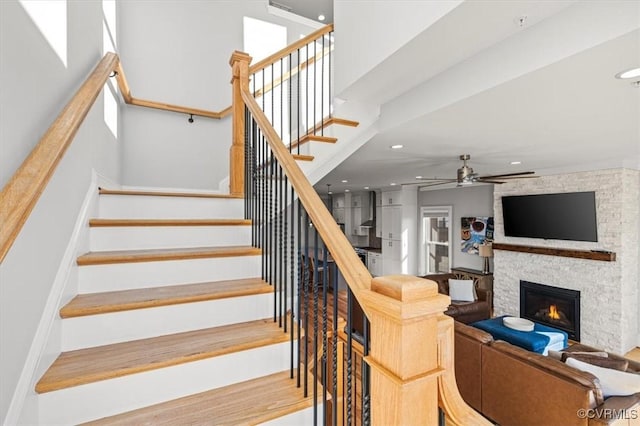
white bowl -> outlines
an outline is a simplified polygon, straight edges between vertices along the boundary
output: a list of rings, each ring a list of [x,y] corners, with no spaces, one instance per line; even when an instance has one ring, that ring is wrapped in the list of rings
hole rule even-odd
[[[504,317],[503,320],[503,324],[507,327],[515,330],[528,332],[534,330],[534,323],[531,321],[526,319],[514,317]]]

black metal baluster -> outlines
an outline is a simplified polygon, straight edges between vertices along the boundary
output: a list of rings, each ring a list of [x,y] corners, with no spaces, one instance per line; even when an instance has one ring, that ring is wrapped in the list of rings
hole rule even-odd
[[[312,281],[313,289],[313,361],[314,383],[314,390],[313,394],[314,402],[314,425],[317,424],[317,413],[318,381],[318,365],[317,361],[318,357],[318,311],[319,303],[318,298],[319,294],[318,283],[318,269],[319,261],[318,234],[314,224],[313,228],[314,234],[313,283]]]
[[[338,395],[337,397],[338,389],[337,375],[338,365],[338,347],[339,343],[338,330],[338,270],[336,262],[332,263],[333,291],[333,328],[332,333],[333,337],[332,356],[332,400],[334,401],[332,405],[332,425],[337,425]]]
[[[329,102],[328,106],[329,112],[329,117],[332,117],[332,94],[331,90],[332,74],[332,69],[331,65],[332,59],[332,48],[334,43],[331,39],[333,36],[333,32],[330,32],[330,46],[329,55],[328,62],[329,60],[328,69],[328,90]]]
[[[353,354],[352,350],[353,346],[352,325],[352,300],[353,296],[349,288],[347,291],[347,385],[345,390],[347,399],[347,424],[352,425],[352,391],[353,381],[352,360]]]
[[[290,225],[288,220],[289,216],[287,211],[288,207],[288,197],[289,193],[287,176],[283,172],[283,208],[282,212],[283,216],[283,220],[284,234],[282,239],[283,243],[283,248],[282,259],[283,263],[281,279],[283,280],[284,298],[285,305],[284,308],[285,315],[287,314],[288,300],[288,290],[289,286],[287,282],[289,274],[289,269],[288,247],[290,231],[289,227]],[[287,320],[285,316],[284,326],[284,332],[286,333],[289,329]],[[291,328],[291,332],[293,335],[293,329]],[[293,310],[290,314],[293,315]]]
[[[292,72],[292,54],[290,53],[288,57],[289,78],[288,79],[288,112],[289,118],[288,122],[289,128],[289,152],[292,153],[292,145],[293,141],[292,132],[292,110],[293,106],[292,101],[293,98],[292,93],[292,80],[293,76],[291,70]]]
[[[298,351],[297,363],[298,369],[298,376],[297,385],[299,388],[301,384],[300,381],[301,375],[299,370],[304,367],[301,364],[301,352],[302,343],[301,334],[303,313],[302,298],[302,288],[304,280],[302,266],[304,263],[302,257],[302,223],[301,202],[299,198],[296,203],[297,231],[297,275],[298,279],[297,284],[297,309],[298,313],[297,320]]]
[[[304,214],[305,220],[303,224],[304,226],[304,234],[305,254],[303,266],[304,274],[305,279],[303,283],[303,301],[304,315],[303,319],[305,336],[304,343],[304,391],[305,398],[308,394],[308,340],[309,332],[308,323],[309,321],[308,288],[311,275],[309,269],[311,263],[309,260],[309,217],[305,210]],[[300,206],[302,208],[301,203]]]
[[[257,133],[257,126],[255,121],[252,117],[252,163],[253,197],[253,215],[252,238],[254,247],[259,247],[258,242],[258,228],[259,224],[258,213],[258,174]]]
[[[314,49],[313,62],[313,120],[313,134],[316,135],[316,123],[317,119],[316,117],[317,83],[317,59],[316,61],[317,55],[317,41],[314,41],[313,44]]]
[[[361,361],[362,375],[361,373],[362,395],[362,423],[366,426],[370,425],[370,381],[369,372],[370,374],[369,366],[365,361],[365,357],[367,357],[369,353],[369,322],[364,313],[362,314],[363,328],[363,357]]]
[[[300,126],[301,104],[301,91],[301,75],[302,71],[300,67],[300,49],[297,49],[298,68],[297,83],[296,103],[297,121],[297,138],[298,142],[297,147],[297,154],[300,154],[301,128]]]
[[[327,400],[327,350],[329,342],[328,339],[328,310],[327,306],[328,298],[328,282],[329,278],[328,261],[328,256],[329,256],[327,248],[323,240],[322,245],[323,249],[322,254],[322,270],[323,274],[322,279],[322,290],[323,294],[322,313],[322,335],[323,339],[322,358],[322,377],[323,399],[323,407],[326,407]],[[323,424],[326,424],[326,410],[323,410]]]
[[[262,239],[261,243],[262,253],[262,266],[263,272],[262,274],[263,280],[267,281],[267,252],[268,254],[267,245],[267,222],[268,200],[267,198],[268,194],[267,187],[268,189],[267,162],[267,149],[268,147],[264,135],[260,134],[261,142],[262,143],[263,159],[261,166],[263,187],[263,195],[262,220],[261,224],[262,228]]]
[[[320,121],[321,125],[320,126],[321,136],[324,136],[324,73],[325,41],[325,37],[323,34],[322,39],[322,48],[321,53],[322,51],[321,62],[321,97],[320,95],[321,102],[320,106],[321,114]]]
[[[284,318],[285,312],[285,296],[283,276],[284,263],[283,254],[284,249],[283,245],[284,235],[284,224],[283,220],[284,218],[283,203],[284,199],[283,186],[284,181],[283,170],[280,165],[278,168],[278,184],[279,188],[278,203],[278,212],[279,232],[277,240],[278,244],[278,260],[277,264],[278,280],[280,284],[280,313],[279,326],[283,328],[283,320],[286,325],[286,318]]]
[[[308,133],[310,128],[309,121],[309,68],[308,64],[309,56],[309,47],[308,43],[305,47],[305,53],[306,51],[305,60],[307,65],[305,73],[306,82],[305,87],[305,106],[306,104],[305,113],[305,133]]]

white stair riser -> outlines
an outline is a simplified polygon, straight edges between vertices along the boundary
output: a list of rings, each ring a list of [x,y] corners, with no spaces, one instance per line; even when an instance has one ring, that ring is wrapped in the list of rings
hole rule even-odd
[[[178,398],[289,369],[290,342],[282,343],[160,369],[78,386],[38,395],[41,424],[76,424],[105,417]]]
[[[64,319],[62,321],[62,351],[66,351],[152,337],[267,318],[273,315],[273,293],[263,294],[165,306]]]
[[[257,277],[261,275],[261,256],[244,256],[181,260],[127,263],[81,266],[79,270],[79,293],[82,294],[182,284],[227,280]]]
[[[90,251],[126,250],[168,248],[179,248],[217,246],[251,245],[251,226],[167,226],[135,227],[92,227],[90,233]]]
[[[312,406],[305,409],[262,423],[263,426],[291,426],[310,425],[314,424],[314,410]],[[323,418],[324,406],[320,401],[317,408],[319,422]]]
[[[144,218],[148,219],[155,218],[170,218],[177,219],[200,218],[242,218],[244,214],[244,199],[227,199],[183,197],[142,196],[128,195],[101,195],[99,201],[99,218],[123,218],[127,219]]]

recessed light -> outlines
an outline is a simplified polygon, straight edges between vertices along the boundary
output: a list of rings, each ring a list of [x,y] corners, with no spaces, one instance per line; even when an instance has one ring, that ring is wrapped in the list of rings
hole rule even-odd
[[[418,179],[422,179],[424,177],[422,176],[417,176],[414,178]]]
[[[520,165],[521,163],[521,161],[513,161],[509,163],[512,165]]]
[[[364,189],[367,190],[370,188],[369,186],[365,186]]]
[[[630,79],[640,77],[640,67],[635,67],[637,68],[630,69],[619,73],[615,75],[616,78],[621,79]]]
[[[389,184],[392,186],[396,186],[398,184],[394,182],[393,182]]]
[[[345,192],[350,192],[350,190],[349,189],[345,189],[344,193]]]
[[[391,149],[400,149],[404,147],[402,144],[398,144],[390,146]]]
[[[321,14],[318,16],[318,20],[320,21],[324,21],[325,19],[325,15]]]
[[[341,180],[342,183],[348,183],[348,180],[344,179],[345,180]]]

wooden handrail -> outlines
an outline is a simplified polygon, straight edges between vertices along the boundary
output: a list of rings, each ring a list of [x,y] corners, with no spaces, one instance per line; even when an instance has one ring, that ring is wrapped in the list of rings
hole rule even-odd
[[[294,188],[310,217],[317,231],[326,245],[344,278],[349,285],[356,298],[360,301],[359,293],[370,289],[372,277],[368,270],[360,260],[349,242],[294,159],[289,152],[252,95],[247,89],[241,91],[243,101],[250,111],[268,142],[273,154]],[[367,305],[361,303],[363,309],[367,315]]]
[[[118,56],[113,53],[107,53],[101,60],[56,119],[0,193],[0,262],[2,262],[21,229],[53,174],[57,166],[73,139],[84,119],[102,90],[105,83],[118,63]]]
[[[30,214],[53,174],[57,166],[112,72],[116,73],[117,82],[125,103],[135,105],[218,119],[231,115],[231,107],[216,112],[133,98],[117,53],[108,52],[100,61],[52,124],[0,193],[0,263],[2,262]]]
[[[332,32],[334,28],[332,23],[321,28],[275,53],[250,66],[249,73],[252,74],[259,71],[269,65],[274,63],[280,59],[285,57],[325,34]]]
[[[231,106],[228,107],[219,112],[181,106],[136,98],[132,96],[124,71],[119,61],[116,70],[116,79],[124,100],[127,104],[157,109],[170,111],[187,114],[215,119],[221,119],[230,115],[232,111]]]

